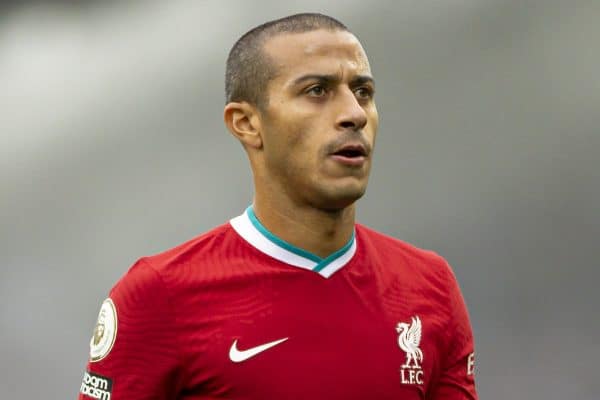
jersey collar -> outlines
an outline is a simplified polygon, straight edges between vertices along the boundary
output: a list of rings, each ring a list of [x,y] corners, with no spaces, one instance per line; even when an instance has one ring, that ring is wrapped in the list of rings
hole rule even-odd
[[[354,230],[350,239],[343,247],[327,257],[323,258],[288,243],[274,235],[261,224],[254,213],[252,206],[249,206],[243,214],[230,220],[230,224],[241,237],[258,250],[278,260],[293,266],[313,271],[327,278],[347,264],[352,258],[356,251],[356,240]]]

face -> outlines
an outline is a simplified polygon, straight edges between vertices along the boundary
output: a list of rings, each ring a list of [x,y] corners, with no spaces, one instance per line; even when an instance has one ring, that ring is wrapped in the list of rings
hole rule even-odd
[[[355,36],[348,32],[319,30],[298,34],[282,34],[265,42],[264,51],[275,65],[277,75],[268,84],[268,103],[260,112],[262,138],[263,142],[262,155],[263,170],[271,189],[284,191],[290,200],[322,209],[334,210],[347,207],[363,195],[366,189],[370,169],[378,123],[378,116],[374,100],[374,84],[366,54]]]

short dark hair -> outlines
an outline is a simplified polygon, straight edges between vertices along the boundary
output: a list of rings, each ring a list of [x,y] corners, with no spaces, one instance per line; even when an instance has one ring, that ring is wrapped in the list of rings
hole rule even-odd
[[[331,17],[317,13],[300,13],[264,23],[252,29],[243,35],[233,46],[227,59],[225,79],[225,89],[226,103],[246,101],[261,108],[267,104],[268,100],[266,89],[269,81],[274,78],[277,72],[273,64],[264,52],[263,47],[266,40],[280,34],[287,33],[300,33],[323,29],[334,31],[338,30],[349,31],[347,27],[339,21]]]

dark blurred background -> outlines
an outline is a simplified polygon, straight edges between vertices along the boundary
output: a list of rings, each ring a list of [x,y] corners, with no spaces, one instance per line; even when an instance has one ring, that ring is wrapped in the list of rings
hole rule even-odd
[[[357,34],[368,52],[378,85],[377,99],[381,120],[375,164],[368,194],[359,204],[360,222],[445,256],[453,266],[469,307],[476,338],[478,390],[482,399],[597,400],[599,395],[600,322],[597,280],[600,276],[600,2],[577,0],[303,1],[301,8],[276,1],[62,1],[4,1],[0,7],[0,391],[2,399],[75,399],[88,355],[88,344],[100,304],[113,284],[138,257],[167,249],[241,213],[251,200],[252,190],[246,156],[222,124],[224,62],[230,47],[241,34],[261,22],[297,12],[319,11],[341,19]]]

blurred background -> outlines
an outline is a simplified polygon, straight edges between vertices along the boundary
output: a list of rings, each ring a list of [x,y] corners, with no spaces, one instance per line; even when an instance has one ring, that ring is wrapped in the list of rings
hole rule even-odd
[[[4,1],[0,7],[0,391],[2,399],[76,399],[88,355],[88,345],[101,302],[110,288],[137,258],[165,250],[241,213],[251,200],[252,188],[246,156],[222,124],[224,62],[231,45],[245,31],[265,21],[298,12],[317,11],[337,17],[353,30],[366,48],[378,85],[377,99],[381,120],[376,159],[368,193],[358,206],[360,222],[443,255],[453,265],[469,308],[476,337],[478,390],[482,399],[597,400],[600,392],[597,364],[600,355],[599,280],[600,270],[600,2],[592,0],[489,0],[303,1],[301,8],[276,1],[64,1]]]

